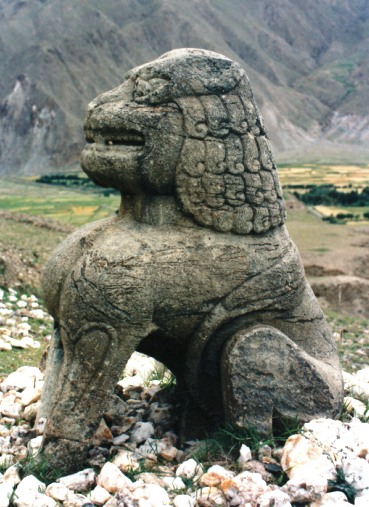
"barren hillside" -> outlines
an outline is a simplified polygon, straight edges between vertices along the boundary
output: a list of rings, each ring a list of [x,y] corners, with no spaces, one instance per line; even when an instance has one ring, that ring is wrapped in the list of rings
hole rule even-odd
[[[368,159],[369,119],[369,2],[365,0],[190,0],[183,2],[175,0],[0,0],[0,174],[27,174],[44,172],[76,162],[83,143],[81,124],[86,104],[99,93],[120,84],[127,69],[152,59],[173,48],[184,46],[201,47],[220,52],[240,62],[249,75],[279,160],[338,160],[363,161]]]

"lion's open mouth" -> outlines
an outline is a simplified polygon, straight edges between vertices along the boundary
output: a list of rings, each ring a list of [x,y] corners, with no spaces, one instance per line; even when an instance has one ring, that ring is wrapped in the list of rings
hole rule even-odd
[[[145,140],[144,136],[140,132],[129,130],[124,132],[121,131],[117,132],[103,132],[85,131],[86,140],[90,145],[95,143],[100,146],[110,147],[119,149],[120,148],[129,149],[137,151],[143,149],[145,144]]]

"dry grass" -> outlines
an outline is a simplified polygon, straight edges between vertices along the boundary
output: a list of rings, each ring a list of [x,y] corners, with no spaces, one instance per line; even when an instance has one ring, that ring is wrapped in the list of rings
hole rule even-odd
[[[358,188],[369,185],[369,165],[364,166],[352,165],[326,165],[304,164],[300,166],[281,166],[278,170],[281,182],[283,186],[294,185],[304,185],[313,184],[317,185],[328,184],[333,184],[338,187],[352,185],[353,188]]]

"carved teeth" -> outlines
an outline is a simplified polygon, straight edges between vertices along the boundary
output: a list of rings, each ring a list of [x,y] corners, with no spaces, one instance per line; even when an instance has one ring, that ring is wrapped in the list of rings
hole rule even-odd
[[[101,142],[107,146],[123,146],[137,148],[143,147],[145,144],[145,139],[143,135],[138,132],[130,131],[109,133],[109,137],[102,137],[100,133],[96,131],[91,131],[86,129],[85,134],[87,142],[91,144],[96,143],[100,144]]]

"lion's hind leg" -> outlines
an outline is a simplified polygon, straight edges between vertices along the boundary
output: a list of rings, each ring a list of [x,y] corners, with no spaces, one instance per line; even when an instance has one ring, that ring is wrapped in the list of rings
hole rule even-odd
[[[294,419],[300,421],[307,421],[317,417],[334,417],[338,415],[341,402],[331,376],[333,371],[330,365],[312,357],[304,351],[282,332],[272,327],[260,325],[237,333],[227,342],[222,355],[222,377],[224,406],[227,419],[232,423],[241,427],[253,427],[262,435],[271,435],[274,423],[272,415],[277,414],[279,418]]]

